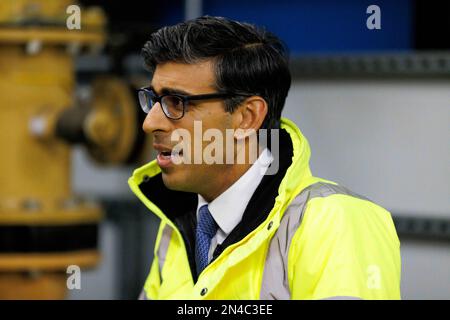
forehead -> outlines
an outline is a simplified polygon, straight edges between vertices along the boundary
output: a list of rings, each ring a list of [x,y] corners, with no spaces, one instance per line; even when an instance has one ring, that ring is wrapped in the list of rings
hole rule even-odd
[[[192,94],[199,93],[206,93],[214,89],[215,80],[212,61],[209,60],[193,64],[188,64],[173,62],[169,62],[157,65],[151,83],[154,89],[159,92],[160,90],[165,88],[178,89]]]

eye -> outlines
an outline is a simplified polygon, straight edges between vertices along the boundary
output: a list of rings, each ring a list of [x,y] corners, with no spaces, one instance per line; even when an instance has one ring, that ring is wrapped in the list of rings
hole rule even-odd
[[[167,102],[166,102],[170,107],[181,111],[183,108],[183,102],[181,98],[174,96],[167,96]]]

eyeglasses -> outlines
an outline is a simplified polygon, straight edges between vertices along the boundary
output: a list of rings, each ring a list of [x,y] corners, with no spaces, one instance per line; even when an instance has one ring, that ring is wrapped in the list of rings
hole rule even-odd
[[[147,114],[157,102],[159,102],[164,113],[167,118],[174,120],[180,119],[184,116],[186,107],[189,101],[216,99],[223,99],[235,96],[249,96],[251,95],[228,93],[215,93],[195,95],[166,94],[158,96],[151,87],[138,89],[138,95],[141,108]]]

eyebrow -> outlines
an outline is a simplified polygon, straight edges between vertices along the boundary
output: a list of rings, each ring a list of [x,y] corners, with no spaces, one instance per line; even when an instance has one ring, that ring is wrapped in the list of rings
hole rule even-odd
[[[164,88],[161,88],[160,92],[162,95],[169,94],[187,95],[188,96],[193,94],[184,90],[180,89],[167,87],[162,87]],[[154,88],[152,84],[148,87],[157,94],[159,94]]]

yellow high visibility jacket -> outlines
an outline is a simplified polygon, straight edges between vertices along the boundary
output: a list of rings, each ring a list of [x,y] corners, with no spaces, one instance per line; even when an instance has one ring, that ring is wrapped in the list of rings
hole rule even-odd
[[[161,219],[154,252],[154,259],[141,296],[145,299],[330,299],[350,298],[371,299],[400,299],[400,274],[401,270],[400,245],[390,213],[371,201],[333,182],[312,176],[309,166],[310,150],[308,142],[293,122],[282,118],[281,129],[286,131],[292,145],[292,160],[280,182],[272,210],[265,213],[265,220],[240,240],[226,247],[202,272],[196,280],[192,275],[186,243],[179,228],[170,217],[169,212],[176,202],[174,198],[164,203],[164,211],[149,198],[157,199],[159,193],[165,192],[164,187],[153,189],[145,186],[161,173],[157,163],[153,161],[135,170],[129,181],[130,188],[146,206]]]

